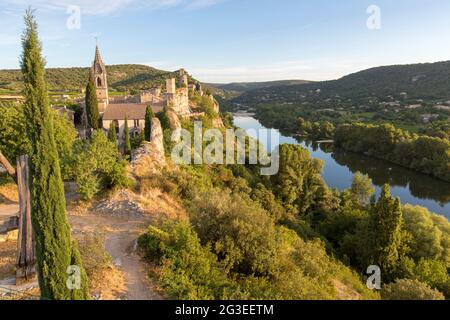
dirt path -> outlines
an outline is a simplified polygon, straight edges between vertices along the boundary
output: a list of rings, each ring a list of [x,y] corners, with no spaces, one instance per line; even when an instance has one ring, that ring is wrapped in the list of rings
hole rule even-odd
[[[70,215],[69,218],[74,234],[100,233],[105,235],[105,246],[112,258],[113,263],[118,269],[124,273],[126,290],[122,298],[128,300],[161,300],[163,298],[153,290],[147,276],[147,271],[137,251],[137,239],[145,230],[151,222],[151,217],[139,212],[136,207],[130,206],[128,202],[123,203],[119,200],[108,200],[108,205],[103,204],[99,206],[91,208],[87,213],[80,215]],[[112,210],[107,213],[103,211]]]

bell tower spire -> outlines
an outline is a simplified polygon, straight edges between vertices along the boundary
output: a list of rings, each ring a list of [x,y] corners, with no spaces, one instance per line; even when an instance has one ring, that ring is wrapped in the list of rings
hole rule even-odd
[[[99,48],[97,43],[96,48],[94,62],[91,70],[94,80],[96,89],[97,97],[99,104],[99,112],[103,113],[107,107],[109,103],[109,98],[107,78],[107,74],[106,67],[102,59]]]

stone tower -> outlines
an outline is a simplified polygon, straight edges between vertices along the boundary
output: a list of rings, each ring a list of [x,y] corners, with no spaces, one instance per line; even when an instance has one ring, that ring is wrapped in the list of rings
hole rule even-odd
[[[170,78],[166,80],[166,88],[167,94],[175,94],[176,92],[176,85],[175,78]]]
[[[109,103],[109,97],[107,80],[107,76],[106,67],[102,60],[98,46],[96,46],[95,58],[93,64],[91,71],[93,75],[96,88],[97,97],[99,105],[99,113],[103,113],[107,107]]]
[[[184,68],[180,69],[179,73],[180,77],[180,87],[188,87],[188,76],[185,70],[183,69]]]

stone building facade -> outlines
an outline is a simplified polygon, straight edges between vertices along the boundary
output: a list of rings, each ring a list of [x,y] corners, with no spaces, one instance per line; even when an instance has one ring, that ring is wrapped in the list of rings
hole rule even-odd
[[[102,113],[105,111],[108,106],[109,102],[109,97],[107,77],[107,72],[106,67],[102,60],[98,46],[96,46],[95,58],[93,64],[91,71],[93,78],[94,76],[94,81],[95,85],[99,108],[99,112]]]
[[[99,103],[99,112],[103,115],[102,120],[104,130],[108,130],[112,121],[116,122],[116,128],[119,128],[119,139],[123,139],[124,126],[126,116],[128,119],[128,124],[131,134],[141,133],[144,128],[146,106],[151,105],[154,113],[170,109],[180,117],[188,117],[192,114],[189,104],[189,86],[187,73],[182,68],[180,71],[180,87],[177,89],[177,83],[175,78],[166,79],[166,89],[164,93],[159,87],[147,89],[136,95],[117,97],[109,97],[108,88],[108,83],[106,67],[102,59],[98,46],[96,48],[95,57],[91,71],[95,82],[97,96]]]

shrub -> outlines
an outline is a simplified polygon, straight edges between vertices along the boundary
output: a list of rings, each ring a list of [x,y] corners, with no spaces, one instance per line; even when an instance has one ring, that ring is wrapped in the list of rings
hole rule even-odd
[[[388,285],[384,286],[381,292],[382,299],[387,300],[444,300],[443,294],[438,291],[433,289],[427,285],[417,280],[402,279]]]
[[[156,258],[160,265],[159,279],[166,292],[172,297],[176,299],[187,299],[191,300],[204,299],[222,299],[228,290],[231,282],[227,279],[226,273],[220,267],[215,256],[208,248],[201,245],[198,237],[187,223],[182,222],[171,225],[167,225],[165,231],[152,227],[139,239],[139,244],[148,258],[152,259]]]

